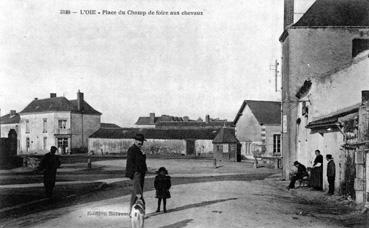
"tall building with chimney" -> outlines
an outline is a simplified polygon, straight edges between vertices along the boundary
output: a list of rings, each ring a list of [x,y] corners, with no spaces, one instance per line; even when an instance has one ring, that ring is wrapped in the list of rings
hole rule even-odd
[[[312,113],[308,113],[309,107],[312,103],[308,96],[302,96],[301,92],[304,88],[308,88],[319,79],[324,80],[324,75],[347,64],[351,64],[359,53],[368,48],[369,42],[369,4],[367,0],[320,0],[312,1],[310,7],[305,11],[299,12],[296,10],[297,4],[302,2],[297,0],[285,0],[284,17],[284,30],[280,38],[282,48],[282,150],[284,174],[287,178],[294,161],[304,159],[304,153],[302,144],[307,142],[300,142],[298,136],[302,130],[298,126],[305,126]],[[304,119],[299,118],[299,113],[304,113]],[[328,151],[324,147],[323,155]],[[299,16],[298,21],[295,16]]]
[[[57,97],[56,93],[51,93],[49,98],[41,99],[36,98],[25,107],[19,114],[20,118],[18,131],[20,143],[20,154],[35,153],[44,153],[48,152],[51,146],[57,146],[60,153],[68,153],[78,151],[87,151],[88,141],[88,137],[100,128],[101,122],[101,113],[97,111],[84,100],[84,94],[78,90],[77,95],[77,99],[73,100],[69,100],[63,96]]]

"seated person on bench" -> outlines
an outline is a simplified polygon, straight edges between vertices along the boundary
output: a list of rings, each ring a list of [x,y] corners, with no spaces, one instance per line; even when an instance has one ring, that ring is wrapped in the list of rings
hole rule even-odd
[[[295,182],[298,180],[302,179],[307,176],[308,176],[308,171],[307,173],[306,167],[297,161],[295,161],[293,165],[297,167],[297,171],[291,178],[291,180],[289,186],[287,188],[288,190],[292,188],[295,188]]]

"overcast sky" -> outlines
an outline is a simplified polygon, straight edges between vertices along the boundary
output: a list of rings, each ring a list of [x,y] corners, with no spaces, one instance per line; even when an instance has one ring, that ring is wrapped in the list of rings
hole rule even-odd
[[[36,97],[40,99],[49,97],[49,93],[55,92],[59,96],[75,99],[78,88],[83,92],[87,102],[103,114],[102,121],[115,123],[124,126],[132,126],[139,116],[147,116],[151,112],[180,116],[189,116],[194,119],[207,115],[233,120],[244,99],[279,100],[281,92],[274,92],[274,73],[269,67],[276,59],[280,60],[281,47],[278,38],[282,32],[283,20],[283,0],[202,0],[153,0],[139,1],[128,0],[120,1],[93,0],[67,1],[35,0],[28,1],[1,1],[0,6],[2,12],[0,16],[0,106],[2,115],[13,109],[20,111]],[[204,16],[105,16],[101,15],[91,16],[77,14],[67,15],[59,14],[63,8],[78,12],[82,9],[111,10],[129,10],[202,11]]]

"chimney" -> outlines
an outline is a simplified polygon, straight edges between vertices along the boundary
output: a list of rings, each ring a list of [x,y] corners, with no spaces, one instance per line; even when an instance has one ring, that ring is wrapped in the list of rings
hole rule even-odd
[[[155,113],[151,113],[149,114],[150,118],[150,124],[155,124]]]
[[[82,108],[83,110],[83,106],[84,94],[79,91],[81,90],[78,90],[77,95],[77,107],[78,111],[83,111]]]
[[[50,93],[50,98],[55,98],[56,97],[56,93]]]
[[[188,122],[189,121],[189,117],[188,116],[184,116],[183,119],[184,122]]]
[[[10,114],[11,116],[16,115],[16,110],[10,110]]]
[[[294,0],[284,0],[284,29],[286,29],[286,27],[294,23]]]
[[[207,115],[205,117],[205,122],[208,123],[210,122],[210,117],[211,116]]]
[[[37,96],[36,98],[35,96],[34,100],[38,100]]]

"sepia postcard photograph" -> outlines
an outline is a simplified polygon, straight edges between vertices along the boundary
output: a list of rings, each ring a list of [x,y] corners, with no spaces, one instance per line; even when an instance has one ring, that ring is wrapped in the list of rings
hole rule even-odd
[[[99,227],[124,228],[220,228],[369,227],[369,0],[75,0],[1,0],[0,6],[0,228],[24,227],[65,228]]]

